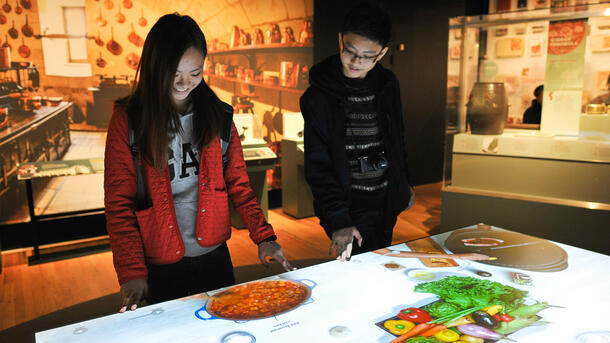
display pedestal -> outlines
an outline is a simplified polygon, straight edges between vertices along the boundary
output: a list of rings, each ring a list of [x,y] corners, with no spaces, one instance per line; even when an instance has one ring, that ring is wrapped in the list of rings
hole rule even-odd
[[[302,139],[284,138],[282,141],[282,208],[283,212],[296,218],[302,218],[314,216],[313,203],[313,196],[310,188],[306,181],[304,171],[304,145]]]
[[[536,132],[512,130],[497,136],[462,134],[455,135],[453,148],[451,185],[444,186],[442,196],[441,231],[447,231],[475,222],[483,222],[562,242],[566,242],[588,249],[608,254],[610,250],[606,242],[598,237],[607,237],[610,220],[610,138],[600,134],[591,135],[583,134],[578,137],[542,136]]]
[[[244,142],[242,144],[250,185],[265,216],[267,219],[268,205],[268,193],[267,170],[274,168],[276,156],[271,149],[266,146],[264,141],[260,142],[256,141],[251,143]],[[245,225],[230,202],[230,207],[231,225],[237,229],[245,229]]]

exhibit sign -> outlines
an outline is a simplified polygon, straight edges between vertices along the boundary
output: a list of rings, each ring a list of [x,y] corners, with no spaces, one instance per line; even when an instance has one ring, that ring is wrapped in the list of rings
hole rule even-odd
[[[549,26],[548,50],[546,66],[541,126],[542,133],[576,135],[579,131],[579,125],[584,73],[587,19],[551,22]]]

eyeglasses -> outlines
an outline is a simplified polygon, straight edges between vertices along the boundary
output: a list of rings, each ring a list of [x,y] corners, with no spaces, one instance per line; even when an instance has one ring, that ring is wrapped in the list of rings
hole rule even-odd
[[[345,47],[345,42],[342,42],[342,52],[341,50],[342,55],[350,59],[351,60],[360,60],[364,63],[369,64],[374,62],[381,54],[381,52],[373,56],[359,55],[355,52]]]

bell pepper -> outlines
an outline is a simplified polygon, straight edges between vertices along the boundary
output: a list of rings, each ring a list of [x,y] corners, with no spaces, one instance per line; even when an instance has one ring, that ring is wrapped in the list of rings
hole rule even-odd
[[[443,342],[452,342],[456,341],[460,338],[459,334],[449,329],[443,329],[443,330],[435,334],[434,333],[434,337]]]
[[[402,310],[398,313],[398,317],[401,319],[414,322],[415,323],[424,323],[434,320],[425,310],[418,308],[411,307]]]
[[[482,311],[484,311],[488,313],[489,315],[493,316],[497,314],[503,307],[502,305],[493,305],[482,309]]]
[[[406,333],[412,329],[415,325],[413,322],[404,320],[389,320],[384,322],[384,327],[393,334],[398,335],[402,335]]]
[[[506,323],[510,322],[514,320],[514,318],[507,314],[497,314],[493,316],[498,322],[506,322]]]

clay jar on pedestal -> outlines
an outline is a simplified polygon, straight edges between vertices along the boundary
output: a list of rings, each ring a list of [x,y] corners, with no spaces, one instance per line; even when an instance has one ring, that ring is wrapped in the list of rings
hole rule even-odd
[[[468,107],[467,113],[468,121],[472,134],[481,134],[498,135],[503,133],[504,127],[508,113],[508,101],[504,83],[496,82],[478,82],[474,84],[467,107]]]

